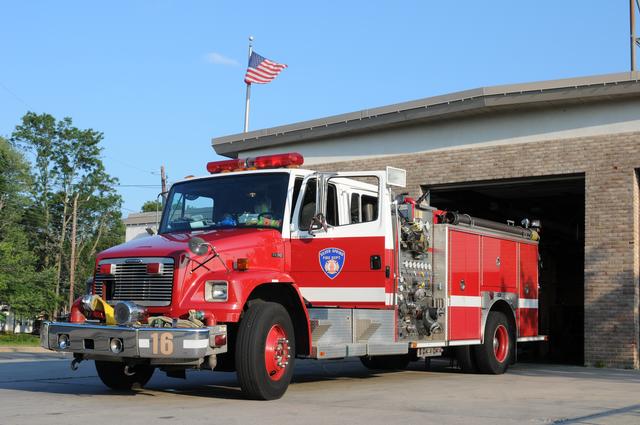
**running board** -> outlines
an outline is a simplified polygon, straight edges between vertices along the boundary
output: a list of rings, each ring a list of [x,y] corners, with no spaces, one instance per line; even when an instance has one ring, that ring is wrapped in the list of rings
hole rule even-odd
[[[336,345],[320,345],[312,347],[310,358],[317,359],[330,359],[352,357],[385,355],[408,354],[409,347],[407,343],[370,344],[358,343],[352,344]]]
[[[541,335],[539,336],[521,337],[517,338],[517,342],[527,342],[544,341],[548,341],[548,336],[546,335]]]

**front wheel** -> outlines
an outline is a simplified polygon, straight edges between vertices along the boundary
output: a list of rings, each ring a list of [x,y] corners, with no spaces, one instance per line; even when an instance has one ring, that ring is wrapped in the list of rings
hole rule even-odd
[[[135,384],[143,388],[153,375],[155,368],[145,365],[137,365],[125,370],[126,366],[124,363],[99,361],[95,360],[95,365],[97,373],[101,381],[108,387],[115,390],[130,390]]]
[[[483,344],[473,347],[477,367],[479,372],[487,374],[502,374],[507,370],[515,350],[514,333],[508,320],[505,314],[501,312],[493,311],[489,313],[486,324]]]
[[[270,302],[261,302],[252,305],[247,311],[240,323],[236,345],[235,362],[240,386],[247,397],[260,400],[270,400],[280,398],[285,392],[292,378],[295,360],[295,340],[293,324],[287,312],[282,305]]]

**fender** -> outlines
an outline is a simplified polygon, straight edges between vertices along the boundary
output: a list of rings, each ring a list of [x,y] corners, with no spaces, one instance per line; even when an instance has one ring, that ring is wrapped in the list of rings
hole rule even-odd
[[[310,346],[311,332],[309,314],[300,291],[293,278],[287,273],[278,270],[257,268],[244,271],[233,270],[229,272],[217,270],[205,273],[193,281],[174,293],[177,297],[172,304],[169,314],[172,317],[179,317],[187,315],[189,310],[201,310],[214,316],[217,323],[234,323],[239,322],[248,301],[258,288],[268,285],[285,285],[296,293],[295,300],[300,306],[305,323],[306,336],[307,342]],[[228,281],[228,300],[223,302],[208,302],[204,300],[204,294],[205,282],[211,280]]]
[[[518,298],[515,293],[507,292],[502,292],[487,291],[482,292],[481,301],[481,341],[484,342],[484,333],[487,319],[490,311],[492,311],[495,307],[499,306],[501,311],[511,311],[510,316],[508,313],[508,318],[512,320],[515,327],[514,332],[518,335],[516,312]]]

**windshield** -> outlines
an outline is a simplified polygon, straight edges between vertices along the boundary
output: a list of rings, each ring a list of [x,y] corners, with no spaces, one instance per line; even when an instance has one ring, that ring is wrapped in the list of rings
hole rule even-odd
[[[281,230],[289,179],[289,173],[254,173],[243,175],[236,175],[189,181],[176,184],[171,188],[163,214],[159,233],[166,233],[217,228],[253,227],[272,228]]]

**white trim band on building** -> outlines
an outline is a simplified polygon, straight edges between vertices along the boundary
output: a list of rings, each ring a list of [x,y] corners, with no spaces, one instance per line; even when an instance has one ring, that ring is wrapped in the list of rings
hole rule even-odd
[[[481,296],[457,296],[451,295],[449,301],[449,306],[452,307],[477,307],[477,308],[481,307]]]
[[[526,308],[537,309],[538,307],[538,299],[534,299],[520,298],[518,301],[518,308]]]
[[[311,302],[380,302],[384,303],[386,299],[385,287],[344,287],[340,288],[328,287],[301,287],[300,290],[304,298]]]

